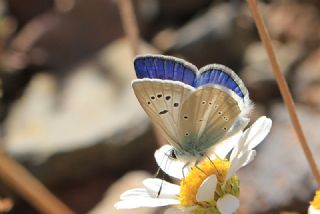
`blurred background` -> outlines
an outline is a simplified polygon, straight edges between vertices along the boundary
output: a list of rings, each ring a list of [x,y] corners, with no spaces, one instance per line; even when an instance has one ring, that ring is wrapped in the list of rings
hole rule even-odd
[[[25,167],[51,191],[76,213],[105,214],[116,214],[129,213],[150,214],[161,213],[161,209],[143,209],[127,211],[115,210],[112,205],[119,200],[119,194],[130,188],[142,186],[141,181],[155,173],[157,169],[153,156],[153,151],[160,146],[152,130],[151,124],[134,97],[130,81],[135,78],[132,62],[133,56],[131,48],[125,36],[116,0],[0,0],[0,71],[2,94],[0,109],[1,148]],[[241,183],[241,208],[239,213],[305,213],[316,186],[283,104],[266,55],[245,1],[235,0],[132,0],[140,32],[142,53],[161,53],[181,57],[200,67],[210,63],[225,64],[239,74],[247,86],[256,107],[251,115],[252,121],[263,114],[274,119],[271,133],[258,149],[257,157],[253,163],[239,172]],[[277,55],[297,105],[299,116],[315,157],[320,165],[320,2],[316,0],[271,0],[259,2],[268,28],[272,36]],[[0,206],[8,198],[11,206],[1,211],[8,213],[27,214],[40,213],[0,178]]]

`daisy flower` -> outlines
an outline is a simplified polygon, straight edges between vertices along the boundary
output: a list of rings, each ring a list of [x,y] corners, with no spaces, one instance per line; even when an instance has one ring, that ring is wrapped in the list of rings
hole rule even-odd
[[[316,193],[314,198],[313,201],[310,202],[310,205],[308,210],[308,214],[320,214],[320,191],[319,189]]]
[[[173,177],[180,179],[180,185],[173,184],[156,178],[143,180],[144,188],[140,188],[128,190],[120,196],[120,201],[115,204],[115,207],[119,209],[129,209],[143,207],[155,207],[172,205],[176,206],[166,210],[164,214],[177,214],[181,213],[202,214],[234,214],[239,207],[240,181],[236,174],[237,170],[251,162],[254,158],[256,153],[254,149],[266,136],[269,132],[272,124],[271,120],[265,117],[261,117],[249,128],[243,132],[241,131],[218,145],[212,150],[212,154],[208,160],[204,160],[199,164],[190,168],[186,168],[184,173],[181,169],[186,164],[179,160],[169,158],[168,153],[173,148],[169,145],[165,145],[155,152],[155,156],[157,163],[164,172]],[[229,159],[226,158],[232,149]],[[187,175],[184,178],[183,174]]]

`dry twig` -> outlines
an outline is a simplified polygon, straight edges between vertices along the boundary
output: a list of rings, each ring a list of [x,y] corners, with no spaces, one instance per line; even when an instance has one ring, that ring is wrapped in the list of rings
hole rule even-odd
[[[282,73],[274,51],[271,40],[266,28],[257,4],[256,0],[248,0],[248,3],[255,21],[260,37],[264,45],[270,61],[277,83],[286,106],[290,116],[292,124],[299,140],[312,172],[319,186],[320,186],[320,174],[316,163],[306,139],[299,120],[297,114],[294,102],[286,81]]]
[[[18,163],[13,159],[7,155],[3,149],[0,149],[0,177],[3,182],[7,185],[13,189],[22,196],[25,200],[29,202],[37,209],[42,213],[49,214],[73,214],[73,212],[54,196],[50,191],[46,189],[44,185],[42,184],[35,178],[25,169]]]

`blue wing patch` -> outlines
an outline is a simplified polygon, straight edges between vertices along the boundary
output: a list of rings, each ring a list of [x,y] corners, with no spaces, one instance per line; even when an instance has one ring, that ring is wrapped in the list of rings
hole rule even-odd
[[[146,78],[153,79],[169,80],[178,81],[185,83],[196,88],[205,85],[210,84],[214,84],[222,86],[227,88],[231,90],[239,96],[239,97],[244,98],[247,96],[248,92],[242,81],[232,70],[225,66],[217,64],[208,65],[204,67],[199,70],[192,64],[182,59],[177,58],[169,56],[159,55],[142,55],[135,58],[134,63],[134,67],[136,72],[136,76],[140,79]]]
[[[135,58],[134,63],[136,74],[139,79],[145,78],[156,79],[179,81],[189,85],[194,86],[196,75],[197,68],[192,64],[180,59],[174,57],[158,55],[145,55],[143,56],[139,56]]]
[[[213,64],[214,65],[210,65],[203,67],[205,68],[200,69],[200,74],[196,80],[195,83],[195,87],[199,87],[208,84],[215,84],[223,86],[231,90],[236,93],[236,94],[242,98],[244,98],[247,93],[247,91],[241,79],[230,69],[226,67],[221,65]]]

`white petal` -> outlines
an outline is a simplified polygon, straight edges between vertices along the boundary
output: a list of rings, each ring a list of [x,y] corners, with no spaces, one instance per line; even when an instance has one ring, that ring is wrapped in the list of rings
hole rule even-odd
[[[249,130],[246,130],[250,133],[249,134],[246,140],[246,145],[248,145],[248,149],[250,150],[254,148],[259,144],[260,144],[270,131],[272,124],[272,120],[264,116],[262,116],[251,126]]]
[[[186,162],[176,159],[169,158],[170,151],[174,148],[173,147],[169,145],[164,145],[166,146],[163,146],[155,152],[154,156],[157,163],[160,168],[168,175],[178,179],[182,179],[184,177],[182,171],[183,167],[185,166]],[[184,169],[184,175],[187,175],[189,171],[189,169],[190,168],[186,167]]]
[[[148,192],[152,197],[156,198],[158,197],[158,193],[161,187],[162,188],[159,197],[160,198],[176,198],[180,191],[180,186],[178,185],[172,184],[163,180],[155,178],[151,179],[151,178],[143,180],[143,183]]]
[[[316,209],[311,205],[310,205],[308,210],[308,214],[320,214],[320,210]]]
[[[231,161],[231,164],[229,168],[226,176],[224,182],[225,183],[235,174],[239,167],[238,168],[239,163],[238,165],[239,160],[237,159],[235,159]]]
[[[269,132],[271,128],[272,122],[270,119],[263,116],[258,119],[251,127],[244,132],[241,138],[238,143],[234,148],[230,156],[231,161],[240,156],[244,153],[251,150],[257,146],[266,136]]]
[[[242,135],[242,131],[239,132],[227,139],[221,142],[214,146],[213,150],[210,155],[210,158],[213,159],[217,158],[221,159],[225,159],[225,158],[232,149],[233,148],[236,146],[239,141]]]
[[[162,206],[175,205],[179,204],[179,201],[174,199],[155,198],[141,197],[131,197],[133,198],[128,198],[124,200],[118,202],[113,206],[118,209],[129,209],[145,207],[157,207]]]
[[[240,159],[239,160],[238,165],[239,163],[239,168],[236,170],[238,170],[242,167],[247,165],[248,164],[254,159],[256,155],[256,151],[255,150],[251,150],[242,155]]]
[[[233,148],[233,149],[230,156],[230,161],[233,161],[238,155],[241,151],[244,146],[244,135],[246,134],[242,133],[241,132],[241,137],[238,141]]]
[[[134,188],[136,189],[132,189],[128,190],[120,195],[120,199],[123,200],[129,199],[135,197],[151,197],[145,188]]]
[[[225,182],[231,178],[241,167],[245,166],[251,162],[254,158],[256,154],[256,152],[255,150],[251,150],[244,153],[235,158],[231,161],[231,164],[226,176],[225,181]]]
[[[221,198],[218,199],[217,203],[217,207],[221,214],[230,214],[235,213],[238,208],[239,208],[240,204],[239,199],[236,197],[230,194],[226,194]]]
[[[209,201],[209,200],[214,198],[217,183],[217,179],[216,175],[212,175],[208,177],[202,182],[202,183],[198,190],[197,194],[196,195],[196,200],[199,202],[205,201]]]
[[[165,211],[164,214],[185,214],[190,212],[196,207],[188,207],[186,208],[170,208]]]

